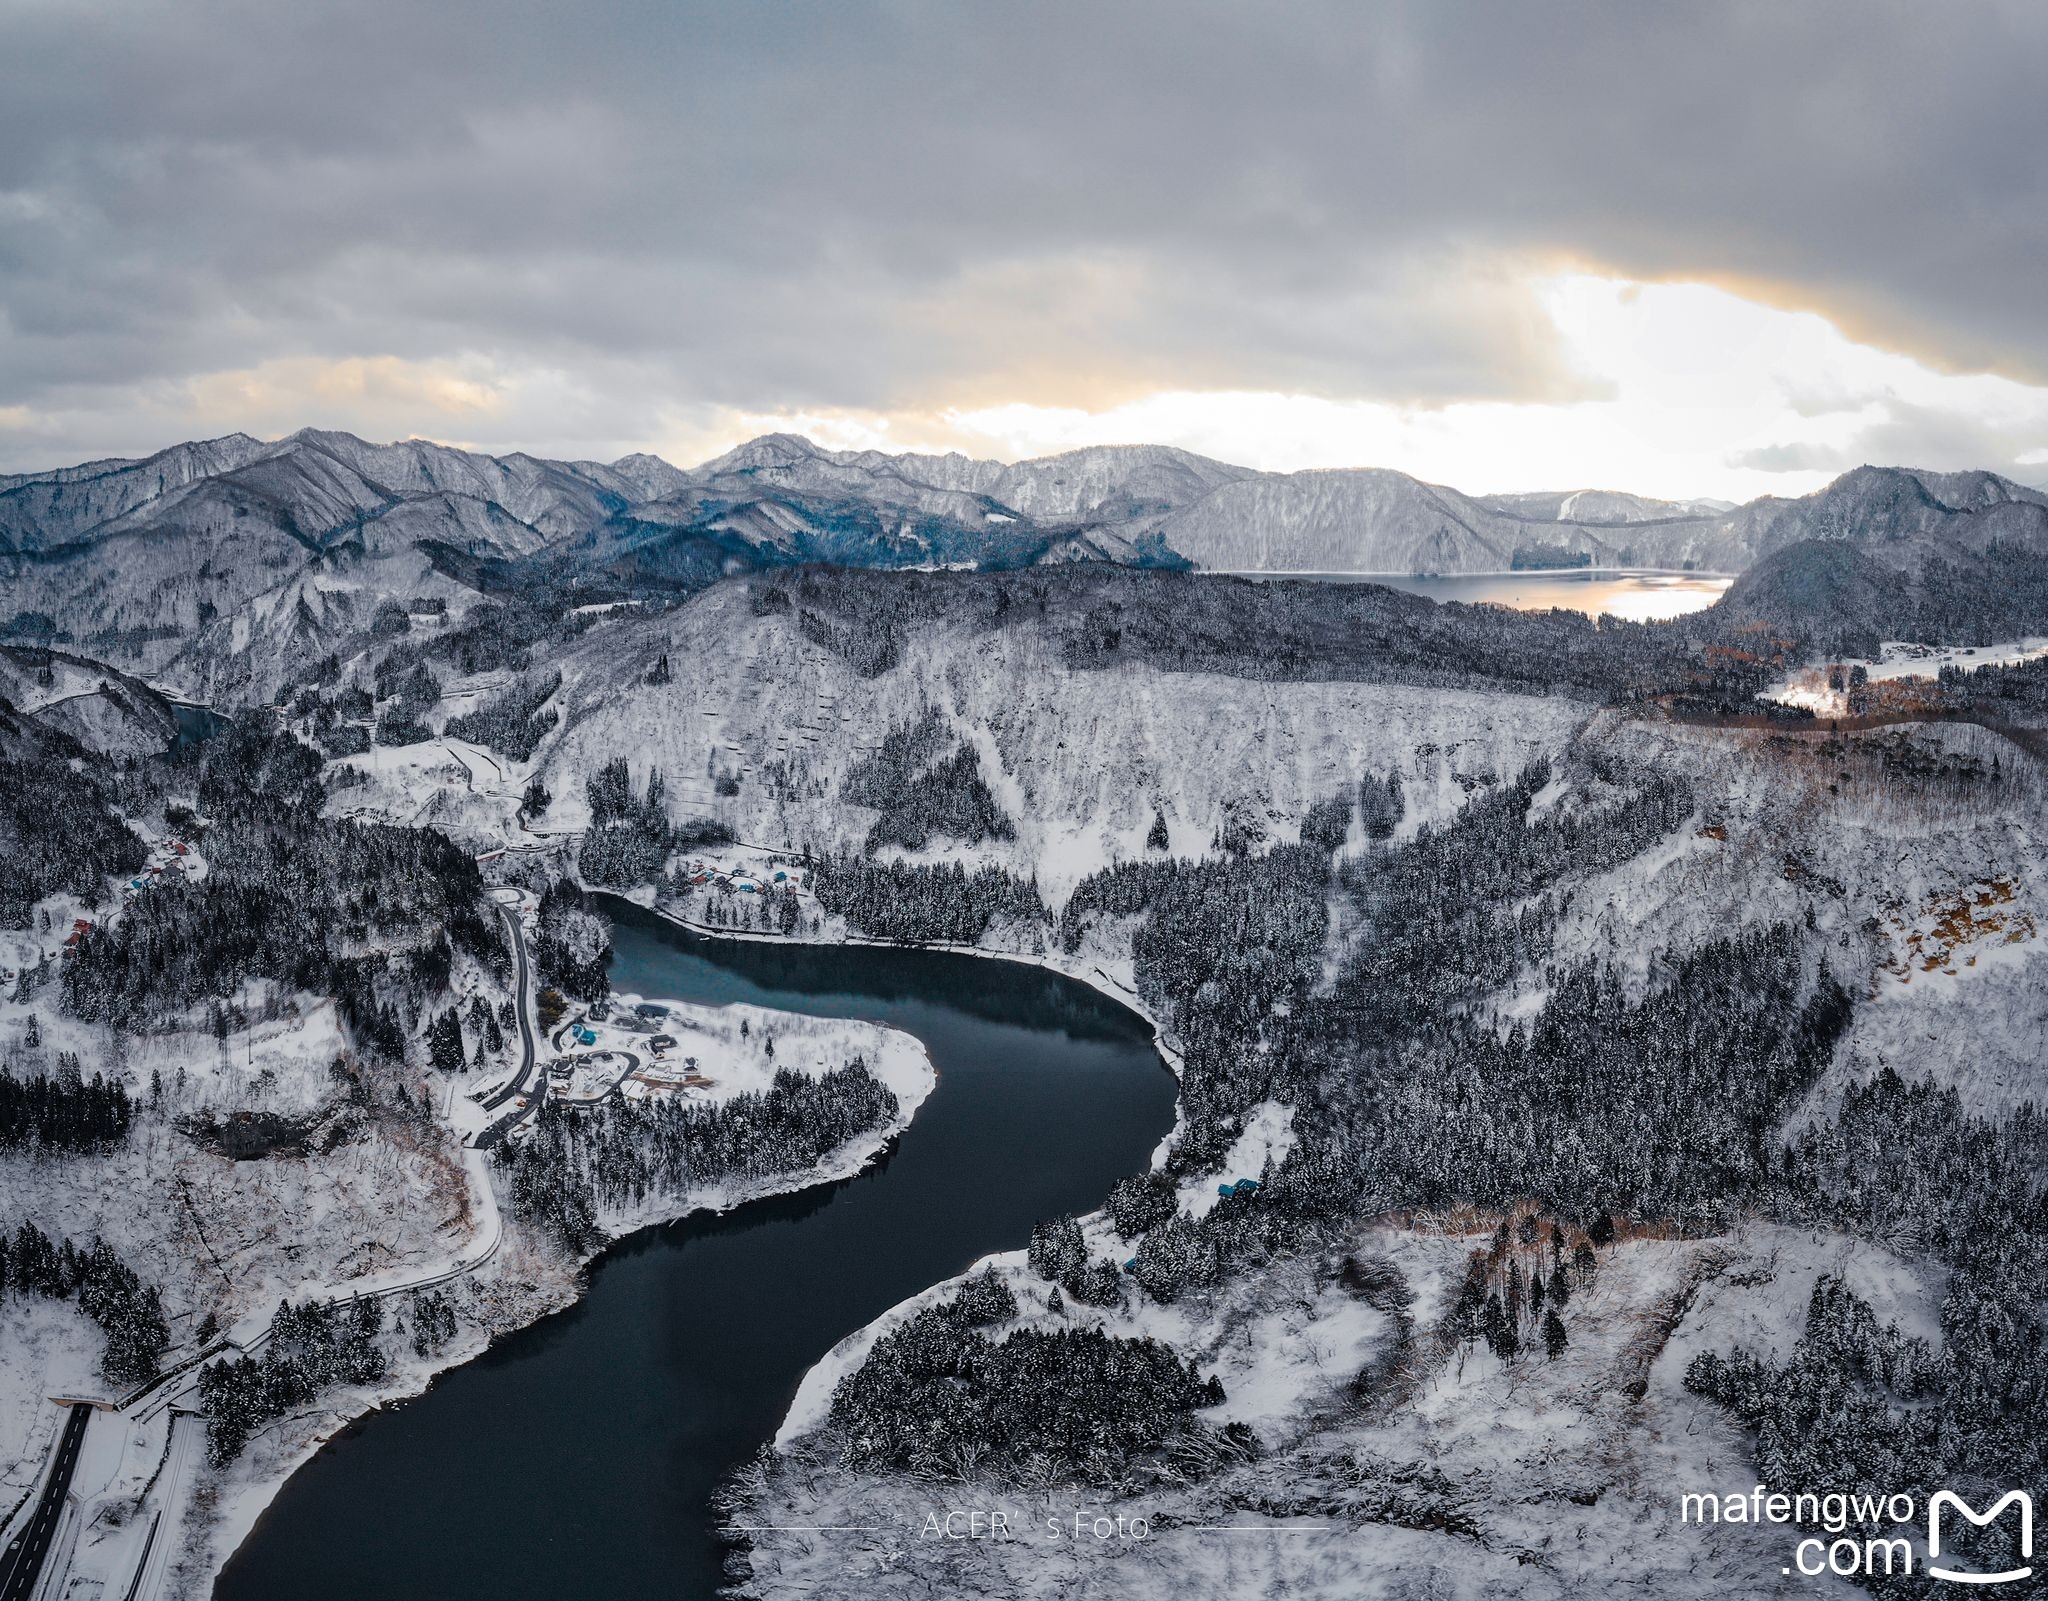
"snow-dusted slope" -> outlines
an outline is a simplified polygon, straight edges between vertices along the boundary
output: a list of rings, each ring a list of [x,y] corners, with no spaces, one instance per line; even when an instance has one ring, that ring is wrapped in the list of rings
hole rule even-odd
[[[954,453],[942,455],[826,451],[797,435],[777,434],[760,437],[698,468],[692,476],[699,483],[726,484],[736,479],[804,494],[856,494],[866,498],[914,503],[941,514],[995,510],[1046,522],[1116,520],[1191,504],[1220,486],[1253,473],[1167,446],[1133,445],[1089,447],[1046,458],[1008,464]]]
[[[1632,565],[1736,571],[1749,561],[1740,525],[1721,515],[1638,521],[1533,519],[1512,514],[1486,502],[1390,470],[1342,470],[1250,477],[1224,486],[1194,505],[1150,524],[1164,543],[1200,567],[1225,570],[1354,573],[1464,573],[1507,570],[1520,549],[1566,550],[1600,565]]]
[[[31,717],[42,727],[66,735],[89,749],[117,756],[162,753],[176,734],[176,721],[168,703],[148,686],[95,661],[66,652],[0,647],[0,700]]]
[[[1782,1356],[1795,1345],[1820,1275],[1837,1275],[1885,1321],[1939,1343],[1947,1272],[1915,1245],[1745,1219],[1709,1234],[1638,1219],[1571,1298],[1568,1344],[1506,1363],[1446,1329],[1458,1286],[1497,1218],[1456,1209],[1366,1222],[1315,1249],[1161,1305],[1131,1294],[1107,1311],[1047,1301],[1048,1286],[1013,1254],[993,1259],[1019,1309],[992,1332],[1087,1325],[1160,1339],[1221,1379],[1228,1399],[1203,1417],[1248,1424],[1263,1447],[1256,1463],[1081,1492],[985,1479],[974,1500],[1031,1537],[973,1545],[919,1537],[931,1490],[908,1474],[847,1472],[822,1426],[836,1379],[858,1366],[877,1335],[960,1288],[939,1285],[848,1338],[807,1375],[765,1468],[742,1478],[750,1586],[756,1594],[840,1598],[960,1593],[1166,1601],[1273,1594],[1333,1601],[1486,1595],[1553,1599],[1628,1591],[1689,1601],[1749,1593],[1788,1563],[1800,1532],[1751,1523],[1703,1527],[1678,1515],[1682,1491],[1745,1492],[1758,1478],[1751,1439],[1686,1386],[1695,1358],[1739,1347]],[[1675,726],[1603,713],[1580,736],[1588,753],[1652,764],[1695,785],[1697,814],[1618,868],[1562,886],[1556,964],[1598,957],[1635,993],[1664,982],[1672,956],[1777,922],[1813,927],[1829,970],[1856,994],[1855,1017],[1826,1074],[1786,1121],[1793,1130],[1886,1066],[1955,1087],[1971,1111],[2002,1115],[2039,1091],[2038,1041],[2048,1027],[2041,772],[2000,736],[1971,727],[1885,729],[1842,739]],[[1504,1017],[1542,1005],[1545,973],[1525,972],[1496,1001]],[[2001,778],[1957,788],[1942,768],[1997,755]],[[1083,1222],[1095,1255],[1128,1252],[1100,1215]],[[1087,1533],[1095,1517],[1145,1520],[1139,1535]],[[1824,1577],[1799,1593],[1855,1595]],[[822,1526],[850,1532],[840,1540],[790,1537]],[[1395,1290],[1374,1303],[1360,1287],[1371,1279]],[[1402,1309],[1395,1324],[1370,1318],[1387,1303]]]
[[[589,470],[520,453],[500,458],[416,439],[388,445],[371,445],[349,434],[308,430],[292,435],[280,448],[298,447],[341,461],[394,495],[410,497],[451,495],[496,505],[511,516],[553,537],[583,532],[627,504],[633,485],[603,469]]]
[[[1125,516],[1168,510],[1192,504],[1222,486],[1255,475],[1250,471],[1169,447],[1132,445],[1089,447],[1046,458],[1000,466],[985,491],[1026,516],[1049,520]],[[995,467],[994,463],[972,463],[977,468]]]
[[[858,848],[875,815],[838,799],[847,768],[893,726],[917,717],[927,699],[977,752],[991,791],[1017,830],[1014,841],[988,842],[965,854],[1035,874],[1055,905],[1082,876],[1112,860],[1140,857],[1155,810],[1164,814],[1177,852],[1206,852],[1232,801],[1253,806],[1276,837],[1293,837],[1304,811],[1370,771],[1402,773],[1416,817],[1446,811],[1463,797],[1462,779],[1511,774],[1585,718],[1585,706],[1564,700],[1351,683],[1279,683],[1129,666],[1094,672],[1066,668],[1047,639],[1028,629],[931,631],[909,640],[900,666],[869,679],[809,641],[787,614],[753,615],[745,585],[724,584],[665,617],[629,619],[590,633],[561,661],[563,724],[537,757],[544,782],[557,799],[546,824],[566,828],[580,821],[584,781],[606,761],[624,755],[641,783],[651,766],[663,770],[674,812],[722,817],[742,839],[771,845]],[[643,682],[662,653],[679,666],[667,685]],[[717,796],[712,775],[723,768],[741,778],[737,796]],[[961,854],[953,841],[934,841],[937,854]]]
[[[1522,525],[1454,494],[1391,471],[1319,471],[1244,479],[1159,522],[1158,531],[1169,545],[1201,567],[1234,571],[1353,572],[1457,572],[1507,569]]]
[[[0,478],[0,548],[24,551],[50,549],[70,542],[106,522],[197,481],[242,467],[269,448],[251,437],[237,433],[219,439],[179,444],[143,460],[102,460],[53,471]]]
[[[1550,491],[1501,494],[1475,497],[1481,504],[1515,517],[1536,521],[1576,522],[1601,525],[1659,521],[1717,515],[1736,509],[1733,502],[1702,498],[1671,501],[1611,490],[1586,489],[1570,491]]]
[[[162,671],[196,633],[228,624],[250,637],[279,639],[279,599],[317,591],[310,616],[292,611],[290,632],[337,649],[348,618],[320,598],[346,586],[368,598],[348,614],[366,621],[381,598],[409,599],[427,571],[413,553],[428,545],[443,553],[443,571],[426,594],[484,582],[470,558],[494,558],[551,585],[676,593],[729,572],[807,562],[883,567],[1010,567],[1078,561],[1199,567],[1241,572],[1472,573],[1559,560],[1735,572],[1805,542],[1852,545],[1890,568],[1916,570],[1955,547],[1979,557],[1982,582],[1997,583],[2007,547],[2048,551],[2048,496],[1992,474],[1861,468],[1803,500],[1764,499],[1734,509],[1595,491],[1477,498],[1385,469],[1259,473],[1160,445],[1097,446],[1018,464],[941,455],[826,450],[795,434],[767,434],[690,471],[642,454],[607,464],[489,455],[418,440],[376,445],[342,432],[307,430],[267,444],[240,436],[179,446],[146,460],[105,462],[0,480],[0,559],[9,562],[7,621],[29,638],[51,625],[134,671]],[[279,647],[231,678],[264,694],[311,660]],[[1765,586],[1767,622],[1814,586],[1803,581]]]

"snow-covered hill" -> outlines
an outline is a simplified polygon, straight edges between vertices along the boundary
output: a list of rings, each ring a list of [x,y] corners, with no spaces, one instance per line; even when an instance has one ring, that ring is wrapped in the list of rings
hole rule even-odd
[[[113,755],[157,754],[167,748],[178,730],[171,706],[149,686],[89,659],[62,651],[0,646],[0,699],[44,729],[72,738],[87,749]]]
[[[1501,494],[1476,497],[1481,503],[1509,515],[1532,521],[1556,521],[1595,524],[1621,524],[1709,516],[1734,510],[1735,503],[1706,498],[1669,501],[1612,490],[1585,489],[1570,491],[1547,491]]]
[[[1353,683],[1271,682],[1137,666],[1083,672],[1064,665],[1052,641],[1033,630],[939,629],[912,637],[897,669],[868,679],[811,641],[787,613],[754,616],[745,586],[721,585],[668,617],[630,619],[595,632],[561,661],[563,726],[538,755],[540,774],[557,801],[548,828],[579,826],[584,782],[611,758],[625,756],[639,781],[659,767],[678,813],[719,817],[745,841],[821,849],[858,849],[876,815],[840,797],[851,763],[932,703],[957,739],[970,744],[1016,838],[987,841],[964,854],[1037,876],[1047,899],[1057,905],[1081,877],[1114,860],[1140,859],[1154,814],[1164,815],[1176,852],[1207,852],[1231,805],[1251,806],[1274,837],[1292,837],[1309,806],[1355,784],[1364,771],[1399,773],[1417,819],[1453,810],[1470,782],[1513,773],[1587,715],[1580,702]],[[693,665],[663,685],[646,684],[648,670],[661,655]],[[713,776],[722,769],[739,778],[737,795],[719,796]],[[936,854],[962,858],[950,840]]]
[[[950,455],[826,450],[795,434],[768,434],[689,471],[643,453],[610,464],[482,454],[418,440],[382,445],[311,428],[267,444],[240,435],[177,446],[141,461],[107,461],[0,480],[0,553],[10,584],[0,637],[70,639],[132,671],[166,675],[200,693],[264,696],[329,652],[343,654],[383,601],[429,598],[459,618],[486,592],[540,591],[550,606],[576,590],[675,597],[731,572],[815,562],[864,567],[1016,567],[1080,561],[1268,572],[1457,574],[1576,563],[1735,572],[1814,540],[1856,547],[1885,568],[1914,571],[1955,548],[1972,554],[1971,584],[1997,586],[2009,551],[2048,552],[2048,495],[1993,475],[1862,467],[1802,500],[1762,499],[1737,508],[1594,491],[1474,497],[1385,469],[1261,473],[1159,445],[1096,446],[1017,464]],[[1776,622],[1805,604],[1812,583],[1770,583],[1750,613]]]

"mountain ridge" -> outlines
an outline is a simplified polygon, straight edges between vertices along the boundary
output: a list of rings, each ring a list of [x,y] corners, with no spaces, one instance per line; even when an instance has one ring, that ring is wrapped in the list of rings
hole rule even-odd
[[[419,438],[376,444],[344,431],[307,428],[268,442],[239,433],[0,480],[0,557],[13,599],[0,639],[89,641],[145,672],[185,657],[201,679],[258,688],[341,646],[387,602],[424,605],[459,620],[495,586],[649,597],[686,593],[729,573],[809,563],[878,567],[1022,567],[1075,561],[1260,573],[1452,574],[1554,566],[1638,566],[1762,575],[1737,589],[1732,611],[1757,609],[1802,624],[1828,596],[1855,595],[1858,629],[1958,613],[1969,593],[2048,553],[2048,494],[1991,473],[1860,466],[1804,498],[1765,497],[1731,508],[1588,490],[1476,496],[1384,467],[1261,472],[1165,445],[1096,445],[1013,463],[947,454],[829,449],[797,433],[763,434],[690,469],[641,452],[606,463],[474,451]],[[1903,610],[1870,601],[1890,573],[1921,598]],[[1854,582],[1841,557],[1783,556],[1798,546],[1853,544]]]

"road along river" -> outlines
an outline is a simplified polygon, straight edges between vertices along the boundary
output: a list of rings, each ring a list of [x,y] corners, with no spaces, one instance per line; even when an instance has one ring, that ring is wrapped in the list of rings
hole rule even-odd
[[[573,1308],[506,1339],[414,1400],[371,1416],[334,1440],[288,1482],[218,1581],[220,1601],[494,1601],[709,1597],[720,1581],[722,1552],[707,1502],[718,1481],[772,1436],[804,1371],[842,1338],[898,1302],[993,1251],[1022,1247],[1035,1220],[1099,1206],[1116,1178],[1140,1170],[1172,1122],[1175,1086],[1138,1016],[1080,983],[1023,963],[867,946],[784,945],[698,938],[622,901],[606,901],[615,925],[614,987],[652,997],[870,1019],[912,1032],[927,1046],[939,1083],[893,1151],[859,1177],[632,1236],[592,1265],[588,1294]]]

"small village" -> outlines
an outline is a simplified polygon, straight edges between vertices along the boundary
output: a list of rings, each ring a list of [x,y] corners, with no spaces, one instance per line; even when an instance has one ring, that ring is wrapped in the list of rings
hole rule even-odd
[[[45,942],[58,926],[54,922],[48,931],[15,935],[7,946],[0,946],[0,983],[10,983],[42,961],[59,961],[74,954],[84,938],[95,926],[111,922],[139,897],[167,887],[204,880],[208,869],[203,856],[185,839],[170,835],[152,844],[143,867],[119,885],[119,906],[101,916],[73,915],[59,943],[52,947]]]
[[[676,873],[676,881],[680,887],[754,895],[787,889],[802,892],[807,884],[807,873],[800,866],[771,855],[757,862],[742,857],[734,859],[731,865],[706,858],[694,858]]]
[[[532,1132],[530,1113],[542,1096],[564,1107],[590,1110],[616,1098],[630,1103],[689,1098],[709,1104],[768,1088],[781,1066],[822,1072],[843,1064],[837,1030],[807,1031],[833,1036],[814,1042],[789,1035],[787,1021],[745,1006],[708,1007],[618,993],[585,1005],[570,1005],[556,992],[543,992],[540,1008],[544,1043],[552,1054],[543,1060],[535,1082],[506,1097],[506,1074],[496,1074],[469,1088],[466,1097],[484,1107],[506,1106],[511,1115],[470,1137],[475,1143],[519,1142]]]
[[[558,1027],[549,1041],[557,1054],[547,1067],[548,1095],[566,1105],[592,1107],[616,1095],[633,1100],[711,1092],[719,1082],[703,1073],[698,1055],[679,1056],[676,1028],[692,1034],[695,1026],[667,1003],[611,999],[600,1001]]]

